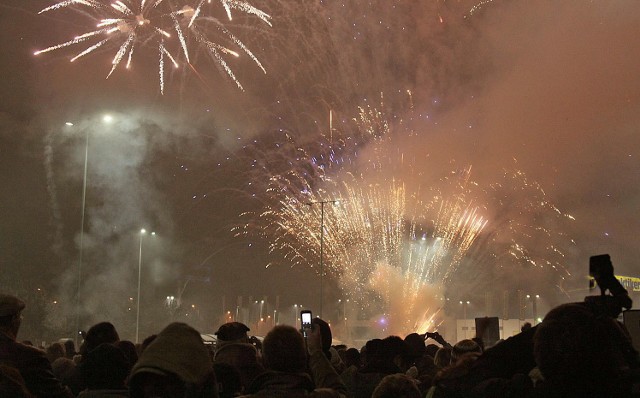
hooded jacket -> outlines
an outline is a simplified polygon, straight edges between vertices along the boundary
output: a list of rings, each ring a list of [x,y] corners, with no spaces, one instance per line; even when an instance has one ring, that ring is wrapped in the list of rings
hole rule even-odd
[[[143,352],[131,372],[131,379],[137,374],[146,370],[167,372],[175,374],[183,381],[196,384],[204,381],[212,370],[212,361],[199,333],[187,324],[175,322],[167,326]]]
[[[200,333],[185,323],[172,323],[159,333],[157,337],[143,352],[131,371],[130,384],[131,396],[138,394],[134,387],[138,376],[144,373],[149,373],[163,375],[175,375],[188,387],[193,387],[197,390],[204,385],[216,386],[211,357],[202,340]],[[217,391],[209,391],[211,396],[217,396]]]

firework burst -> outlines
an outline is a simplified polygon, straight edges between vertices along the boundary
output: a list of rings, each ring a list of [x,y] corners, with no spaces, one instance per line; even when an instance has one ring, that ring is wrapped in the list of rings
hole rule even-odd
[[[442,288],[448,282],[487,222],[464,194],[465,184],[463,180],[458,181],[460,191],[451,197],[435,194],[429,202],[423,202],[418,192],[411,192],[403,182],[393,180],[374,182],[364,180],[362,176],[350,174],[334,178],[325,178],[321,188],[314,190],[307,187],[296,194],[287,188],[304,182],[299,176],[273,178],[269,193],[281,197],[278,204],[260,215],[264,235],[272,237],[271,250],[282,254],[290,264],[304,264],[314,267],[320,256],[320,229],[324,228],[323,256],[330,274],[338,280],[347,294],[363,311],[371,313],[375,309],[383,308],[395,330],[414,330],[424,324],[423,305],[442,295]],[[309,204],[325,201],[322,218],[317,207]],[[429,317],[439,308],[435,307],[425,315]]]
[[[389,149],[392,132],[382,112],[365,107],[360,109],[358,139],[333,139],[337,142],[366,142],[370,156],[363,160],[353,144],[350,148],[325,142],[315,147],[316,156],[309,156],[310,149],[300,147],[290,135],[278,142],[276,151],[256,162],[258,171],[269,175],[264,197],[268,208],[260,214],[251,214],[251,221],[236,230],[241,234],[258,234],[268,241],[272,252],[282,257],[278,263],[317,269],[322,249],[323,263],[327,274],[336,280],[346,296],[364,313],[371,315],[384,314],[389,331],[396,333],[433,330],[443,318],[443,297],[457,282],[459,271],[464,268],[469,274],[480,275],[500,268],[510,273],[518,267],[533,267],[554,275],[566,276],[563,248],[569,239],[559,231],[562,221],[572,219],[551,204],[538,184],[529,180],[522,171],[505,172],[499,182],[484,187],[472,180],[470,166],[434,178],[401,156],[393,156]]]
[[[181,60],[192,67],[190,52],[192,43],[205,50],[213,60],[235,83],[240,90],[244,89],[228,64],[225,56],[239,57],[241,51],[249,56],[265,74],[265,69],[248,47],[216,18],[208,14],[205,9],[211,1],[199,0],[182,4],[169,0],[120,0],[110,3],[94,0],[66,0],[42,9],[39,14],[51,12],[65,8],[79,12],[96,24],[96,28],[78,35],[71,40],[36,51],[37,55],[64,48],[83,44],[88,46],[71,58],[71,62],[102,49],[117,47],[107,78],[111,76],[118,66],[124,63],[126,69],[130,68],[134,55],[138,48],[151,46],[157,48],[160,91],[164,94],[165,78],[165,63],[170,62],[174,68],[178,68]],[[271,27],[271,16],[243,1],[227,0],[220,0],[220,4],[224,9],[229,20],[232,20],[232,10],[237,10],[256,17]],[[210,39],[215,34],[217,41]]]

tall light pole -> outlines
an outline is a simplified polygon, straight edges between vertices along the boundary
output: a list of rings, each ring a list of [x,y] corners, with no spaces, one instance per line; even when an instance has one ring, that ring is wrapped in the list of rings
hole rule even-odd
[[[308,202],[307,205],[312,206],[319,203],[321,210],[320,237],[320,307],[319,314],[320,318],[323,318],[323,278],[324,274],[323,263],[323,247],[324,225],[324,206],[329,203],[334,204],[339,202],[336,200],[327,200],[323,201]]]
[[[346,337],[346,341],[350,341],[350,333],[348,325],[347,306],[348,301],[349,303],[349,299],[345,299],[345,300],[340,299],[339,298],[338,303],[343,303],[343,317],[345,333]]]
[[[83,178],[81,212],[81,226],[79,248],[79,254],[77,276],[76,308],[76,333],[74,333],[76,347],[78,344],[78,335],[81,328],[80,323],[80,309],[81,305],[80,298],[81,294],[83,257],[84,237],[85,215],[88,166],[89,142],[89,128],[85,128],[85,148],[84,155]],[[110,123],[114,120],[109,114],[102,117],[104,123]],[[66,122],[66,126],[73,126],[74,124],[70,122]]]
[[[260,305],[259,322],[259,327],[264,320],[263,313],[263,309],[265,300],[264,299],[260,301]]]
[[[293,307],[293,314],[294,326],[297,330],[298,326],[298,304],[294,304]]]
[[[81,219],[81,226],[79,248],[79,254],[77,276],[76,310],[76,332],[74,333],[76,346],[78,346],[78,337],[80,329],[80,296],[82,276],[83,249],[85,217],[86,197],[87,176],[88,164],[89,133],[89,129],[85,128],[85,148],[84,161],[83,180],[82,195],[81,212],[82,210]],[[68,126],[73,124],[67,123]]]
[[[470,303],[470,301],[465,300],[461,300],[460,303],[462,306],[463,315],[462,316],[462,322],[464,333],[464,339],[468,338],[468,331],[470,328],[468,327],[467,318],[467,308]]]
[[[135,342],[138,343],[139,341],[139,330],[140,308],[141,282],[142,253],[143,236],[147,234],[145,229],[141,229],[139,235],[139,247],[138,270],[138,274],[137,295],[137,299],[136,322],[136,327]],[[152,232],[151,235],[155,235],[155,232]]]

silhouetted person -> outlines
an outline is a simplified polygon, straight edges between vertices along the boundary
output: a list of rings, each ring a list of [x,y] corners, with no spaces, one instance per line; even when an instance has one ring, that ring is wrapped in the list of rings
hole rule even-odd
[[[607,313],[585,302],[560,305],[549,312],[542,323],[512,337],[489,349],[473,363],[466,378],[459,378],[457,386],[468,395],[486,397],[577,398],[593,398],[598,397],[617,398],[637,396],[632,394],[633,370],[639,369],[638,356],[618,322]],[[531,380],[537,381],[535,387]]]
[[[372,398],[421,398],[422,395],[416,384],[415,380],[408,376],[403,374],[392,374],[384,377],[372,393]]]
[[[57,359],[66,356],[65,348],[63,344],[59,342],[55,342],[50,345],[46,350],[46,355],[48,360],[52,363]]]
[[[26,386],[30,393],[39,397],[72,397],[71,393],[56,379],[52,371],[51,365],[43,351],[27,346],[16,341],[22,318],[22,311],[25,307],[25,303],[16,297],[0,293],[0,364],[17,369],[24,381]]]
[[[268,333],[263,342],[263,361],[266,371],[255,379],[250,388],[248,397],[260,398],[265,397],[296,397],[300,396],[336,398],[345,396],[346,390],[338,375],[322,351],[322,335],[319,327],[315,324],[309,333],[306,342],[307,347],[305,350],[305,341],[301,333],[293,327],[286,325],[277,325]],[[311,376],[304,372],[307,368],[307,361]]]
[[[220,326],[218,330],[214,333],[217,338],[217,344],[218,348],[226,344],[239,343],[252,343],[248,335],[250,328],[244,324],[239,322],[229,322]]]
[[[332,332],[330,326],[327,322],[320,318],[312,318],[312,324],[319,326],[322,337],[322,350],[324,354],[330,362],[338,374],[342,373],[346,368],[339,355],[337,351],[332,346],[333,337],[332,336]]]
[[[451,352],[451,364],[455,364],[459,360],[464,357],[472,357],[476,358],[482,354],[482,348],[475,340],[469,339],[463,339],[454,345]]]
[[[434,359],[434,363],[438,369],[443,369],[451,364],[451,355],[452,347],[440,347],[436,353]]]
[[[451,365],[440,370],[433,379],[432,386],[429,390],[427,396],[428,398],[455,397],[459,396],[465,392],[468,387],[464,382],[471,368],[476,360],[482,353],[481,347],[474,341],[470,339],[464,339],[454,345],[451,350]]]
[[[425,344],[425,335],[414,333],[407,335],[404,340],[408,349],[407,361],[410,366],[406,373],[408,375],[419,382],[419,387],[424,394],[431,385],[431,381],[439,369],[435,366],[433,357],[427,354],[427,348]]]
[[[100,345],[105,343],[110,344],[115,344],[120,340],[119,335],[115,327],[112,323],[104,321],[93,325],[89,329],[84,335],[84,341],[80,348],[80,354],[77,360],[77,365],[75,369],[75,373],[71,380],[70,387],[73,393],[76,395],[87,388],[85,377],[86,372],[83,371],[84,361],[89,353]]]
[[[126,357],[128,365],[128,373],[133,367],[138,360],[138,356],[135,344],[133,342],[126,340],[122,340],[115,343],[114,345],[120,349]]]
[[[355,348],[348,348],[345,352],[344,357],[344,361],[346,368],[354,367],[356,370],[360,368],[361,364],[361,356],[359,351]]]
[[[89,352],[83,360],[82,375],[86,383],[87,388],[78,395],[78,398],[85,398],[101,396],[118,397],[128,397],[128,392],[125,385],[125,381],[129,373],[129,364],[123,352],[113,344],[103,343]]]
[[[242,392],[247,391],[252,381],[265,370],[261,363],[259,362],[257,350],[252,344],[246,343],[228,343],[217,349],[214,359],[214,363],[224,363],[232,366],[237,369],[240,375],[242,388]]]
[[[157,334],[152,334],[144,339],[141,343],[136,346],[136,348],[137,356],[140,357],[141,353],[157,338]]]
[[[577,304],[565,304],[557,307],[549,312],[542,323],[538,325],[534,337],[534,358],[543,377],[542,383],[536,386],[538,395],[544,397],[627,397],[630,389],[623,379],[623,371],[631,365],[627,360],[625,351],[630,350],[631,344],[613,318],[595,314],[587,307]]]
[[[23,398],[33,398],[33,397],[26,387],[24,380],[17,369],[4,365],[0,365],[0,397]]]
[[[76,363],[71,359],[65,357],[63,358],[58,358],[51,364],[53,372],[56,378],[65,386],[70,387],[73,381],[75,374]]]
[[[411,333],[404,338],[408,350],[408,354],[407,358],[411,365],[415,365],[415,362],[420,358],[424,356],[426,352],[425,340],[424,336],[417,333]]]
[[[241,394],[243,389],[240,373],[237,368],[229,364],[221,362],[213,363],[214,370],[218,384],[218,390],[219,398],[232,398]]]
[[[366,351],[365,361],[360,369],[349,368],[341,374],[341,378],[347,387],[349,397],[356,398],[369,398],[380,381],[387,375],[399,373],[404,373],[400,367],[401,363],[401,358],[406,355],[406,347],[403,340],[396,336],[390,336],[383,340],[379,339],[373,339],[368,341],[365,346],[363,351]]]
[[[114,325],[109,322],[101,322],[94,325],[87,331],[83,347],[85,348],[81,350],[81,354],[85,354],[103,343],[108,343],[113,344],[120,341],[119,335]]]
[[[218,398],[217,383],[209,352],[202,340],[200,333],[185,323],[175,323],[169,325],[161,331],[142,353],[138,361],[132,370],[129,383],[130,398],[171,398],[175,397],[188,398]]]
[[[74,356],[78,354],[77,353],[74,341],[72,339],[68,339],[64,341],[65,352],[65,356],[70,359],[74,359]]]

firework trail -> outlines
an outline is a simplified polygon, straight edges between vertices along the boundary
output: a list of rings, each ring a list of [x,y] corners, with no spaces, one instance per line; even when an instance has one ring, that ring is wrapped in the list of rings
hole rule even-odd
[[[439,107],[446,107],[467,96],[481,77],[479,73],[472,78],[459,71],[467,71],[469,63],[481,69],[488,61],[479,54],[484,44],[479,42],[474,18],[464,19],[469,10],[468,1],[460,2],[441,1],[411,2],[392,0],[352,1],[348,3],[323,1],[299,2],[273,0],[266,3],[274,16],[274,29],[268,30],[268,39],[261,43],[273,56],[269,58],[269,69],[279,71],[277,83],[288,91],[279,101],[288,102],[292,108],[298,109],[310,102],[303,111],[290,117],[313,116],[317,122],[331,108],[339,113],[353,115],[354,105],[361,104],[363,99],[375,99],[381,90],[388,94],[388,106],[393,110],[404,106],[405,96],[392,94],[414,89],[416,105],[429,104],[436,98]]]
[[[469,9],[468,14],[464,17],[467,18],[473,16],[473,15],[481,10],[494,2],[494,0],[481,0],[481,1],[474,5]]]
[[[216,18],[208,14],[204,8],[212,1],[198,0],[179,4],[171,0],[118,0],[112,3],[95,0],[66,0],[42,9],[40,14],[68,8],[79,12],[96,24],[96,29],[82,33],[67,41],[35,52],[36,55],[72,46],[84,44],[88,46],[71,58],[71,62],[102,49],[117,47],[116,52],[111,62],[111,68],[107,75],[108,79],[120,64],[124,63],[127,69],[131,67],[134,51],[141,47],[155,46],[157,48],[160,91],[164,94],[165,78],[165,63],[170,62],[174,68],[179,68],[179,53],[184,59],[185,63],[194,68],[190,54],[191,43],[205,50],[219,67],[235,82],[239,89],[243,88],[225,59],[225,55],[240,57],[239,53],[230,47],[234,47],[248,55],[265,74],[265,69],[248,47]],[[219,0],[229,20],[232,20],[232,10],[237,10],[256,17],[271,27],[271,16],[245,2],[233,0]],[[210,36],[215,33],[218,41],[213,41]]]
[[[485,189],[485,193],[490,203],[499,209],[510,210],[494,214],[492,222],[494,226],[488,235],[493,243],[495,249],[491,252],[495,260],[498,254],[509,258],[509,262],[540,270],[553,269],[562,280],[572,275],[566,268],[566,248],[575,246],[575,241],[564,232],[566,224],[575,220],[573,216],[562,211],[547,199],[546,193],[539,183],[530,179],[523,170],[505,170],[500,179]],[[506,247],[501,250],[495,250],[499,242]],[[532,250],[541,246],[544,250]]]

